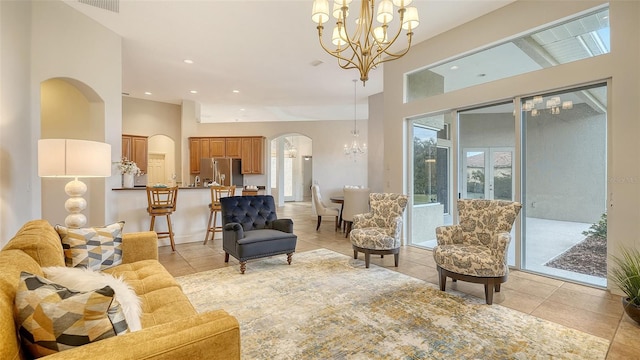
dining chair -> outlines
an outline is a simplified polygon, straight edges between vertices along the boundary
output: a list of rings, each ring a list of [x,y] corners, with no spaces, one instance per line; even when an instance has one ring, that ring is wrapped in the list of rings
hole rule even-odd
[[[335,230],[337,231],[340,226],[340,207],[333,207],[325,205],[322,199],[319,186],[314,184],[312,187],[312,210],[315,215],[317,215],[317,223],[316,232],[320,228],[322,216],[335,216]]]
[[[169,238],[172,250],[175,251],[174,235],[170,216],[176,211],[177,198],[178,192],[178,187],[151,187],[147,186],[146,189],[148,204],[147,211],[151,218],[149,231],[154,231],[155,225],[155,216],[166,216],[168,231],[164,232],[156,232],[159,238]]]
[[[354,214],[355,215],[369,212],[369,198],[370,188],[345,188],[343,189],[344,195],[344,205],[342,213],[342,221],[344,222],[345,232],[345,237],[348,237],[352,227]]]
[[[222,226],[217,226],[217,215],[221,212],[221,208],[220,199],[224,197],[235,196],[236,185],[232,185],[230,186],[211,186],[210,188],[211,202],[208,206],[210,211],[209,217],[207,225],[207,229],[203,245],[206,245],[209,239],[209,234],[211,234],[212,241],[216,232],[222,232]]]

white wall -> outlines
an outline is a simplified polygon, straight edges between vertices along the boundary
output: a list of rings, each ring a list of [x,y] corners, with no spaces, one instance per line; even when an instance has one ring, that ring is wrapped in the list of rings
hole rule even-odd
[[[403,143],[403,118],[417,114],[429,113],[511,98],[519,94],[533,94],[575,85],[610,79],[608,110],[608,252],[616,254],[620,246],[640,248],[640,167],[636,161],[640,148],[638,140],[640,125],[638,119],[640,112],[640,71],[637,66],[640,61],[640,2],[630,1],[614,1],[610,3],[611,35],[611,53],[522,75],[403,104],[403,75],[407,72],[474,50],[604,3],[599,1],[583,1],[553,2],[553,12],[539,2],[522,0],[516,2],[417,45],[402,59],[385,64],[384,81],[385,143]],[[389,181],[392,189],[401,190],[405,184],[402,147],[386,148],[384,162],[392,171],[385,173],[385,181]]]
[[[382,159],[384,158],[385,146],[401,146],[401,142],[394,145],[390,144],[385,144],[383,131],[384,123],[384,93],[379,93],[369,97],[368,101],[369,111],[368,109],[369,119],[367,124],[368,136],[367,142],[368,150],[368,186],[372,192],[384,192],[384,171]]]
[[[37,213],[33,206],[36,201],[39,205],[39,198],[35,197],[32,190],[32,178],[37,177],[36,169],[30,164],[36,148],[32,144],[30,116],[31,112],[30,91],[29,82],[30,70],[31,4],[26,1],[0,1],[0,247],[4,245],[27,220],[33,218]]]
[[[46,80],[59,77],[75,79],[91,88],[104,104],[103,123],[94,126],[96,137],[112,145],[112,159],[118,159],[121,151],[121,128],[122,110],[121,95],[122,89],[121,40],[119,36],[63,3],[58,1],[36,1],[32,3],[31,72],[31,131],[30,147],[35,150],[40,134],[40,84]],[[91,200],[103,206],[97,207],[105,212],[98,214],[93,211],[91,221],[96,225],[103,225],[117,220],[117,210],[114,204],[114,196],[110,188],[120,187],[120,176],[114,175],[102,181],[92,181],[91,188],[92,195]],[[40,179],[33,175],[31,182],[36,199],[40,197]],[[32,173],[36,175],[37,159],[34,151],[30,162]],[[38,204],[36,214],[41,212]]]
[[[0,191],[0,244],[5,244],[26,221],[41,217],[41,181],[37,174],[37,141],[40,137],[40,86],[43,81],[54,78],[66,78],[75,79],[93,89],[105,104],[103,118],[108,119],[94,129],[102,140],[112,145],[112,158],[118,158],[121,147],[121,41],[120,37],[59,1],[1,1],[0,6],[0,157],[1,164]],[[119,177],[114,176],[92,184],[92,201],[100,202],[102,214],[93,221],[103,224],[118,219],[110,188],[119,186]],[[98,111],[92,106],[89,112]]]

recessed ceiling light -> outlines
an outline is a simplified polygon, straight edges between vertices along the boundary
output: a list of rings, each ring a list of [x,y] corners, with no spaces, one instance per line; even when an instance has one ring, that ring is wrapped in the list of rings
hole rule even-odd
[[[243,108],[241,108],[240,111],[243,112],[246,110]]]
[[[148,91],[147,91],[143,94],[148,95],[152,95],[152,93]]]
[[[459,67],[456,65],[454,65],[449,68],[452,70],[457,70]]]
[[[187,64],[193,64],[194,62],[193,60],[189,59],[184,59],[183,62]]]
[[[237,90],[232,90],[232,92],[237,94],[238,93],[241,91]]]
[[[190,93],[192,94],[196,94],[199,92],[196,90],[190,90]]]

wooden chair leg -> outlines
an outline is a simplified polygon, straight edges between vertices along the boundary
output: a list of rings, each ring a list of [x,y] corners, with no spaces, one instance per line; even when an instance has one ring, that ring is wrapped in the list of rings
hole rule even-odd
[[[322,216],[318,215],[317,222],[316,232],[319,228],[321,223],[321,217]]]
[[[348,221],[345,221],[346,225],[345,239],[346,238],[349,236],[352,226],[352,222]]]
[[[167,218],[167,222],[169,235],[172,251],[175,251],[175,247],[174,236],[171,222],[170,215],[167,215],[166,218]]]
[[[353,251],[354,253],[354,259],[357,259],[358,257],[358,251],[354,249]]]
[[[240,268],[241,274],[244,274],[246,270],[246,261],[242,261],[241,263],[240,261]]]
[[[339,218],[340,217],[336,216],[335,225],[335,231],[338,231],[340,229]]]
[[[446,276],[443,271],[439,268],[438,267],[439,279],[439,286],[441,291],[445,291],[446,287]]]
[[[368,268],[369,268],[370,260],[370,254],[369,252],[365,252],[365,267]]]
[[[288,253],[287,256],[287,261],[289,265],[290,265],[292,261],[292,257],[293,253]]]
[[[211,224],[213,216],[213,211],[210,211],[210,213],[207,225],[207,229],[203,245],[206,245],[208,241],[209,237],[209,235],[212,231]],[[213,240],[213,235],[212,238]],[[214,234],[215,236],[215,233]]]
[[[225,252],[225,255],[224,262],[227,263],[229,262],[229,253]]]
[[[150,226],[149,231],[153,231],[154,230],[155,220],[155,216],[152,215],[151,218]]]
[[[222,232],[222,231],[221,227],[217,227],[217,219],[218,211],[214,211],[213,224],[213,234],[212,238],[216,237],[215,236],[215,233],[218,231]]]
[[[398,267],[399,263],[399,253],[395,253],[397,254],[394,254],[394,257],[395,267]]]
[[[492,284],[489,280],[488,282],[484,284],[485,294],[486,302],[488,305],[492,305],[494,290],[494,284]]]

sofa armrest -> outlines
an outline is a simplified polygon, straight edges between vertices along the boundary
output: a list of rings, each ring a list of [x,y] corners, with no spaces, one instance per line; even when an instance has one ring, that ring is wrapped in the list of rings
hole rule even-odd
[[[158,240],[157,233],[153,231],[125,233],[122,238],[122,243],[123,263],[131,263],[142,260],[158,260]]]
[[[154,326],[135,332],[98,341],[90,344],[67,350],[48,356],[42,359],[109,359],[236,359],[240,359],[240,335],[239,324],[236,318],[230,315],[223,310],[218,310],[196,315],[160,325]]]
[[[272,229],[277,230],[288,233],[293,233],[293,221],[290,219],[277,219],[272,222]]]
[[[237,223],[228,223],[224,225],[223,230],[223,236],[225,232],[226,234],[230,236],[237,240],[244,238],[244,230],[241,224]]]

